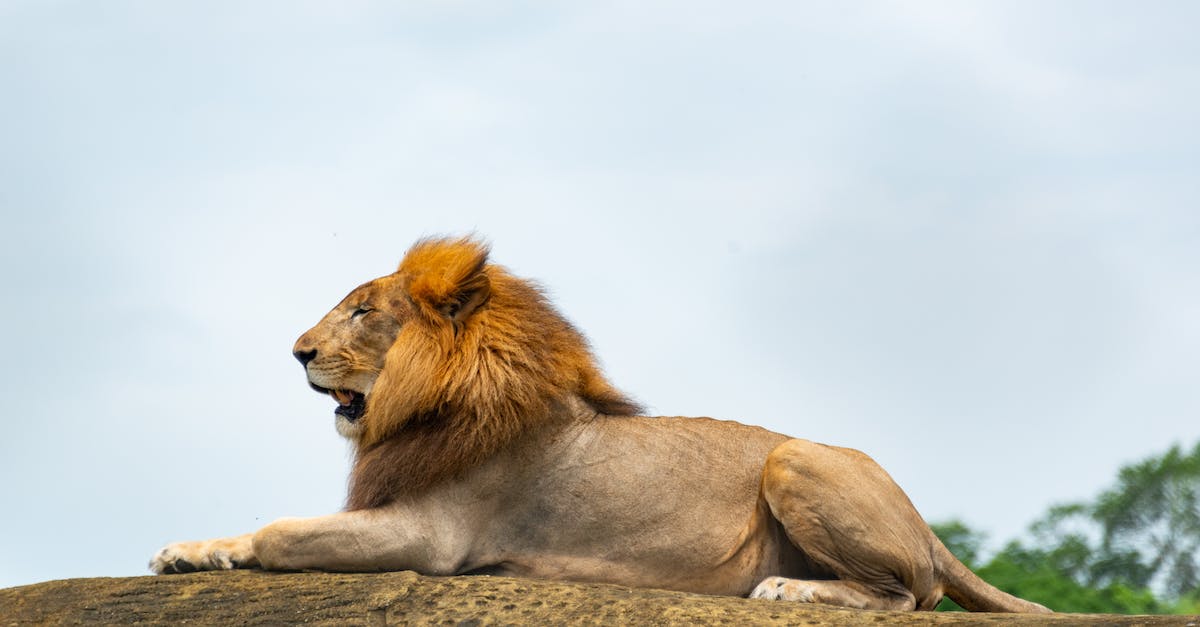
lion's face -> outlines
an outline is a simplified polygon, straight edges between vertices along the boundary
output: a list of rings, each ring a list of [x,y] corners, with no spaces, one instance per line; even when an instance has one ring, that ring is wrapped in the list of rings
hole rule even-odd
[[[344,437],[355,441],[362,433],[366,401],[384,365],[387,352],[394,342],[403,324],[412,314],[412,306],[400,293],[398,276],[392,275],[374,280],[355,289],[316,325],[297,340],[292,352],[305,368],[309,384],[320,393],[327,393],[338,402],[335,412],[337,430]]]
[[[352,509],[378,506],[402,492],[417,491],[477,465],[524,434],[562,420],[559,409],[575,397],[597,412],[630,416],[639,408],[608,383],[597,367],[584,338],[549,303],[537,286],[489,263],[487,245],[469,238],[419,240],[405,255],[396,272],[356,288],[295,344],[294,353],[304,366],[311,387],[336,399],[336,430],[354,444],[356,459],[348,505]]]

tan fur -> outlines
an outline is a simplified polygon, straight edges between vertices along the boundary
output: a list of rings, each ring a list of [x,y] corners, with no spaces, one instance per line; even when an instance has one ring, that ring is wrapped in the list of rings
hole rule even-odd
[[[863,453],[795,439],[735,423],[693,418],[647,418],[604,378],[584,337],[552,307],[537,287],[488,262],[488,248],[474,239],[421,240],[408,252],[395,273],[360,286],[297,341],[295,348],[313,386],[342,400],[336,427],[354,443],[355,459],[345,513],[275,522],[250,536],[221,541],[169,544],[150,563],[155,572],[254,566],[276,569],[376,570],[413,569],[432,575],[480,572],[592,581],[884,609],[931,609],[946,593],[971,610],[1046,611],[986,585],[950,555],[888,475]]]

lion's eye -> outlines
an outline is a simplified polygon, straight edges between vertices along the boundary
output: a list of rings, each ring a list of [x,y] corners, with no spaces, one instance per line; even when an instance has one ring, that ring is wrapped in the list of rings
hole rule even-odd
[[[358,307],[352,314],[351,318],[357,318],[370,312],[374,310],[371,307],[364,305]]]

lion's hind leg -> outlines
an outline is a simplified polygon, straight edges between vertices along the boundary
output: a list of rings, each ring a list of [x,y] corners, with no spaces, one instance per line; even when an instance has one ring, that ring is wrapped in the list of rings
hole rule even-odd
[[[762,494],[775,518],[781,523],[791,543],[822,569],[831,573],[836,579],[803,580],[769,577],[756,588],[752,596],[875,609],[911,610],[932,608],[943,598],[931,552],[934,536],[905,495],[880,466],[861,452],[795,439],[781,444],[769,454],[763,471]]]

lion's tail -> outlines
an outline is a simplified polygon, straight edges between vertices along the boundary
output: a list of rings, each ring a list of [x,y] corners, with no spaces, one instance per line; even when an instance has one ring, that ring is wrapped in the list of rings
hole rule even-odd
[[[984,581],[960,561],[938,541],[935,550],[945,594],[965,609],[974,612],[1048,613],[1049,609],[1039,604],[1021,599],[998,589]]]

